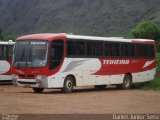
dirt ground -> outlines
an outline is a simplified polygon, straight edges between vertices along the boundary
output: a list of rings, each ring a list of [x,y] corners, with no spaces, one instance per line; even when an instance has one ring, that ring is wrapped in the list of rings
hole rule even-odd
[[[32,89],[28,88],[21,88],[10,85],[0,85],[0,113],[5,114],[60,114],[95,114],[126,113],[139,113],[143,114],[154,113],[160,114],[160,91],[144,90],[133,89],[129,90],[118,90],[114,88],[107,88],[104,90],[97,90],[92,87],[78,88],[72,93],[68,94],[64,94],[59,90],[49,89],[51,90],[46,90],[41,94],[37,94],[33,93]]]

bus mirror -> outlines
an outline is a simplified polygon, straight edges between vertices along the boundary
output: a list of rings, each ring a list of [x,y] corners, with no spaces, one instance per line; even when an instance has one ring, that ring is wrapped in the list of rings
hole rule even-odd
[[[9,44],[14,44],[13,40],[9,40],[8,43]]]

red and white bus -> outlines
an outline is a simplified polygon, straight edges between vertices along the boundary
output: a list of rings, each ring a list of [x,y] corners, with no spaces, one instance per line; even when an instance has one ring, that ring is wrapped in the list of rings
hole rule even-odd
[[[13,51],[14,42],[10,40],[9,42],[2,42],[1,40],[0,45],[0,82],[6,82],[10,81],[10,83],[12,79],[11,70],[12,57]]]
[[[148,81],[153,80],[156,72],[155,48],[155,44],[154,40],[136,39],[113,38],[85,36],[76,35],[58,34],[49,34],[43,33],[41,34],[36,34],[24,36],[17,38],[15,45],[13,59],[13,83],[19,86],[28,87],[33,88],[33,91],[38,93],[42,92],[46,88],[59,88],[66,92],[72,92],[74,86],[84,86],[93,85],[97,88],[104,88],[108,85],[116,85],[124,89],[128,89],[133,84],[139,82],[144,82]]]

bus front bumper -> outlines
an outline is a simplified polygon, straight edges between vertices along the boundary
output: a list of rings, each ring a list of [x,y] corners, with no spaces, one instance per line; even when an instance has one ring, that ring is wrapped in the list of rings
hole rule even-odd
[[[49,81],[46,79],[48,78],[38,79],[21,79],[16,76],[17,77],[13,76],[12,77],[12,81],[13,85],[21,87],[30,88],[49,88],[49,83],[48,85]]]

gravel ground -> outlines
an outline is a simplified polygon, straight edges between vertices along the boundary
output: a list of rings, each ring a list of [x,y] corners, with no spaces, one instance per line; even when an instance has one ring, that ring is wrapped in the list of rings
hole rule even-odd
[[[28,88],[23,88],[17,87],[10,85],[0,85],[0,113],[3,114],[58,114],[102,114],[125,113],[135,113],[135,114],[139,113],[144,114],[152,113],[160,114],[160,91],[144,90],[133,89],[129,90],[118,90],[114,88],[107,88],[104,90],[97,90],[92,87],[90,87],[76,88],[76,89],[73,93],[67,94],[62,93],[60,90],[53,90],[55,89],[46,90],[41,94],[37,94],[33,93],[32,89]]]

